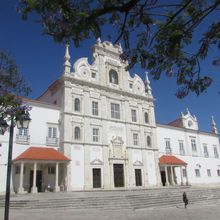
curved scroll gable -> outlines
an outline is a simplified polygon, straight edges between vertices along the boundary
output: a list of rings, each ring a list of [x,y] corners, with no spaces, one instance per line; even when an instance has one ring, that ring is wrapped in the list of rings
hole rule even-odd
[[[90,80],[91,76],[91,70],[92,70],[96,69],[96,65],[95,64],[91,65],[88,62],[88,58],[84,57],[79,59],[74,63],[74,77],[78,78],[79,79],[86,80]]]

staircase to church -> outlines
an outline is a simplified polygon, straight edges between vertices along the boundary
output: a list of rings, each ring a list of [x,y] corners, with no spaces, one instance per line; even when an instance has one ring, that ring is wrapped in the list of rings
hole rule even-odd
[[[18,195],[14,195],[11,197],[10,208],[15,209],[75,209],[106,209],[110,210],[131,209],[140,209],[162,207],[173,207],[179,206],[183,207],[182,196],[183,191],[186,191],[189,199],[189,205],[194,204],[211,203],[220,202],[220,188],[196,188],[178,187],[176,188],[166,188],[145,190],[127,191],[100,191],[84,192],[46,193]],[[4,208],[4,197],[0,197],[0,207]]]

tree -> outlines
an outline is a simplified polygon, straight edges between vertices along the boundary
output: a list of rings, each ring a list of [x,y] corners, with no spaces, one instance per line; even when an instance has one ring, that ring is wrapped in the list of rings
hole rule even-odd
[[[128,68],[132,68],[135,64],[140,63],[143,68],[147,68],[154,79],[159,79],[163,72],[169,77],[175,77],[178,86],[177,97],[182,98],[186,96],[190,92],[194,92],[198,95],[206,90],[211,85],[212,81],[210,74],[202,74],[200,66],[200,62],[209,56],[211,48],[215,48],[220,49],[220,29],[219,12],[220,0],[171,0],[169,1],[157,0],[76,0],[21,0],[19,6],[23,19],[27,19],[29,14],[33,12],[39,16],[45,34],[52,36],[55,41],[62,42],[73,40],[77,48],[83,40],[93,37],[97,38],[107,34],[114,43],[121,41],[125,49],[120,58],[129,60],[129,64]],[[198,28],[208,21],[210,26],[203,28],[203,32],[198,37]],[[220,57],[215,57],[212,64],[218,66],[220,63]],[[110,27],[110,31],[106,30]],[[218,17],[213,17],[218,14]]]
[[[19,107],[21,103],[21,99],[19,97],[22,95],[28,95],[31,90],[30,86],[27,84],[24,78],[18,68],[14,60],[6,53],[2,51],[0,51],[0,117],[2,117],[2,115],[8,107]]]

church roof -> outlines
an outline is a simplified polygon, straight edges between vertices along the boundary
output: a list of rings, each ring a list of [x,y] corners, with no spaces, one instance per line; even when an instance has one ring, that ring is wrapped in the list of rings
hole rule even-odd
[[[183,128],[183,126],[182,122],[180,118],[177,119],[168,123],[168,125],[176,127]]]
[[[180,159],[174,156],[168,155],[164,155],[159,158],[159,163],[165,165],[165,164],[168,165],[187,165],[187,163]]]
[[[62,153],[52,148],[40,147],[30,147],[13,160],[15,163],[15,161],[24,160],[33,160],[56,161],[70,161],[70,159],[68,158]]]

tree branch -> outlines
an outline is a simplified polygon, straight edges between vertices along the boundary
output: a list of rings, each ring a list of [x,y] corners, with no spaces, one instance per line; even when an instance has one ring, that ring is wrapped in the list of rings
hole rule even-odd
[[[93,11],[87,18],[87,20],[91,20],[89,21],[96,19],[98,17],[102,16],[102,15],[118,11],[121,13],[128,12],[136,5],[137,5],[137,3],[141,0],[132,0],[127,3],[121,6],[111,6],[107,7],[99,8]]]
[[[190,3],[191,5],[191,0],[190,0],[182,7],[172,16],[171,17],[169,21],[160,29],[156,32],[152,38],[150,43],[149,46],[150,48],[154,40],[161,31],[165,28],[174,20],[176,16],[182,12]]]
[[[124,18],[123,26],[122,26],[120,35],[118,37],[115,41],[114,44],[116,44],[122,36],[124,32],[127,19],[127,17],[129,13],[127,12],[126,11]]]
[[[204,18],[208,16],[211,12],[213,12],[220,3],[220,1],[217,1],[216,3],[202,11],[200,14],[200,15],[204,15],[198,19],[199,20],[194,23],[188,28],[186,32],[200,24]],[[188,25],[191,21],[192,23],[192,19],[191,19],[185,23],[184,26]]]
[[[166,4],[168,5],[165,4],[163,5],[159,5],[151,7],[148,7],[147,10],[158,9],[159,8],[172,7],[178,7],[183,5],[181,4]]]

